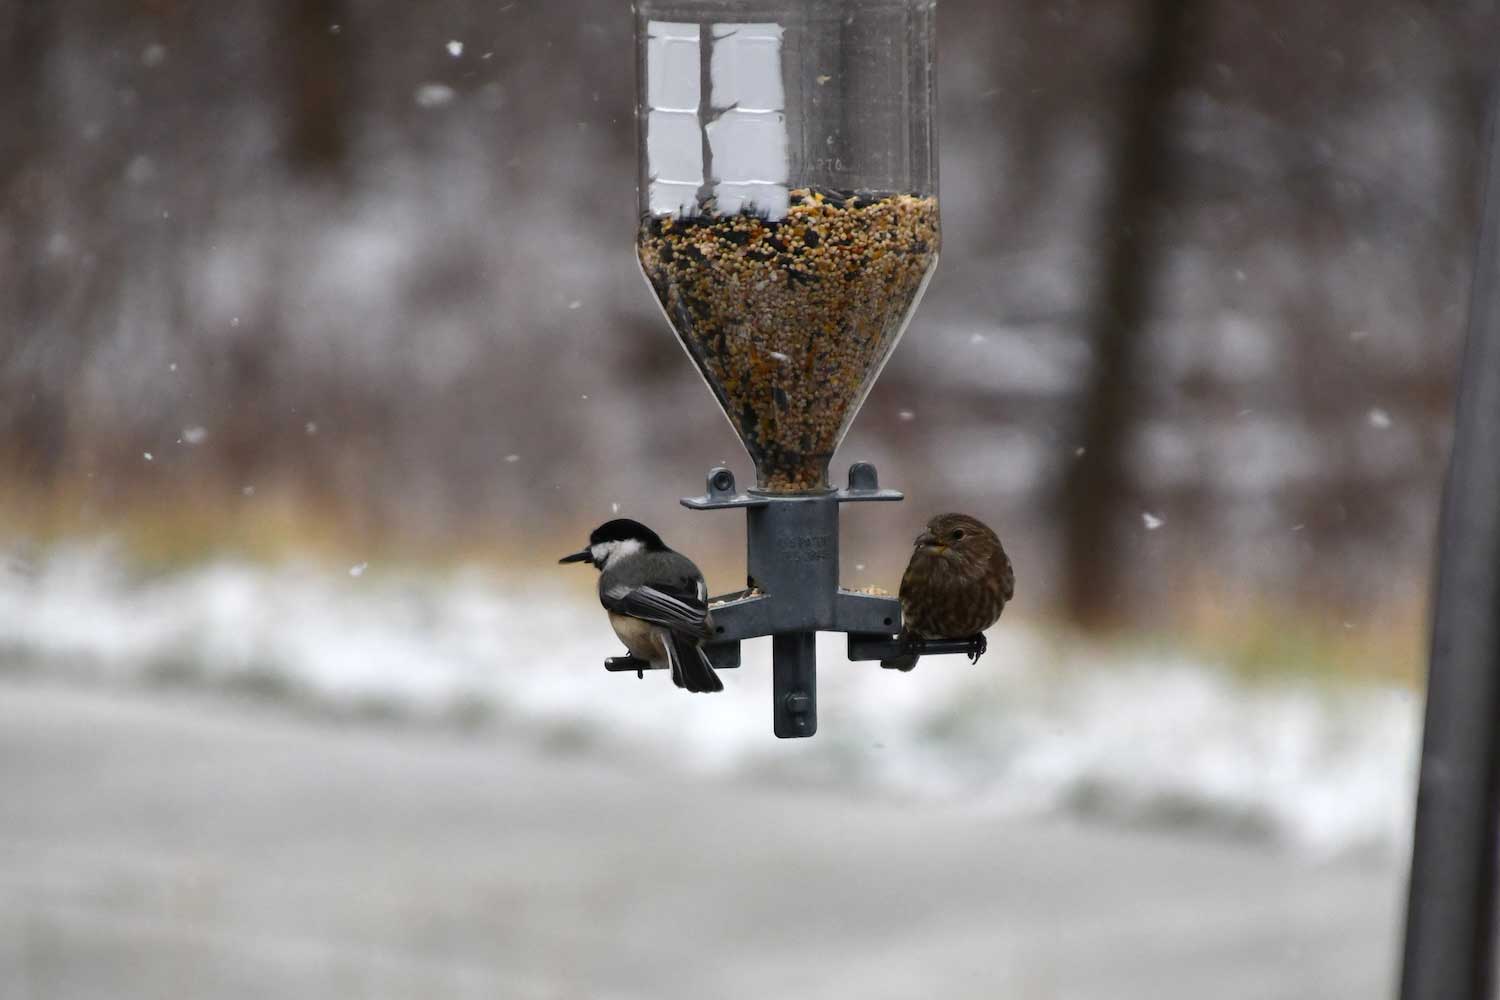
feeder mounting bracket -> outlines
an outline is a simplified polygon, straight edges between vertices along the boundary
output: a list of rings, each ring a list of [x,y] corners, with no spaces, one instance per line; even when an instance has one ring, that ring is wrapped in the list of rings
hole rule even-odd
[[[740,667],[742,639],[772,636],[773,686],[773,729],[778,738],[812,737],[817,729],[815,633],[832,631],[848,633],[848,656],[851,661],[886,660],[899,656],[962,653],[974,656],[983,651],[983,638],[932,641],[902,640],[900,602],[893,596],[850,590],[839,586],[839,508],[844,503],[901,501],[901,491],[880,488],[876,468],[862,461],[850,466],[847,487],[822,493],[790,495],[738,490],[732,470],[718,466],[709,471],[705,495],[681,498],[682,505],[694,510],[745,509],[747,528],[747,589],[710,600],[715,635],[703,646],[716,670]],[[606,660],[607,671],[644,673],[652,665],[628,656]]]

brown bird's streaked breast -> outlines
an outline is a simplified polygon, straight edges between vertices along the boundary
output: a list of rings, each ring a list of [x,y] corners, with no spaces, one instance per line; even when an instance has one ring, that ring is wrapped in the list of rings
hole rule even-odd
[[[997,535],[983,523],[967,515],[947,514],[932,518],[918,542],[902,580],[900,592],[905,628],[912,634],[927,639],[968,637],[982,632],[997,621],[1014,592],[1014,571]]]

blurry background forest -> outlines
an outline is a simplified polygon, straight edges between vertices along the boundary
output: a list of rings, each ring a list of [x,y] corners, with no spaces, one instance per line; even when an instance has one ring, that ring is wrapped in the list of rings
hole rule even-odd
[[[936,510],[965,509],[997,526],[1018,568],[1018,594],[979,665],[937,657],[909,675],[845,663],[839,636],[820,638],[820,730],[815,740],[773,741],[763,640],[711,699],[598,669],[618,648],[593,598],[594,574],[554,563],[614,513],[647,521],[730,591],[743,575],[742,519],[677,506],[719,462],[750,481],[750,463],[662,319],[636,264],[635,57],[628,4],[598,0],[117,0],[0,0],[0,787],[0,994],[7,996],[762,996],[766,968],[792,969],[816,993],[865,997],[1286,998],[1381,995],[1389,979],[1411,806],[1429,573],[1476,225],[1477,142],[1500,19],[1494,0],[1036,0],[941,0],[938,22],[943,256],[925,299],[833,465],[872,460],[906,503],[851,507],[844,518],[844,584],[894,589],[918,525]]]
[[[732,565],[741,543],[730,519],[678,511],[709,465],[727,458],[747,477],[748,462],[659,316],[634,262],[634,60],[628,12],[610,3],[318,1],[222,5],[176,0],[99,4],[11,0],[0,14],[4,132],[0,157],[0,458],[8,523],[30,534],[126,531],[179,557],[202,548],[404,545],[411,552],[487,552],[532,568],[619,505],[713,565]],[[996,521],[1018,561],[1028,614],[1060,612],[1086,624],[1235,616],[1224,606],[1313,609],[1419,626],[1474,233],[1474,158],[1495,17],[1493,4],[1213,2],[1180,14],[1165,0],[1004,4],[945,0],[940,13],[943,260],[925,301],[834,465],[870,458],[910,502],[848,518],[848,544],[872,582],[893,585],[915,524],[935,509],[970,509]]]

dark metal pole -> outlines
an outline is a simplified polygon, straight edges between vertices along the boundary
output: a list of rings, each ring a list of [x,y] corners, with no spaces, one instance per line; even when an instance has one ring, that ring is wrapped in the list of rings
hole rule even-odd
[[[1484,189],[1466,343],[1460,376],[1455,437],[1443,504],[1433,632],[1401,982],[1401,1000],[1491,1000],[1493,983],[1494,911],[1496,884],[1497,755],[1500,751],[1500,130],[1495,127],[1500,90],[1491,88]]]

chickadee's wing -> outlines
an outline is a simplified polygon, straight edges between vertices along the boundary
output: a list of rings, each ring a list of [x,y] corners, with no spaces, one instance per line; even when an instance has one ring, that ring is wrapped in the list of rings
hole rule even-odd
[[[703,636],[708,634],[708,610],[705,590],[702,581],[678,587],[664,584],[632,586],[618,584],[607,588],[600,597],[606,610],[664,626],[672,630]]]

